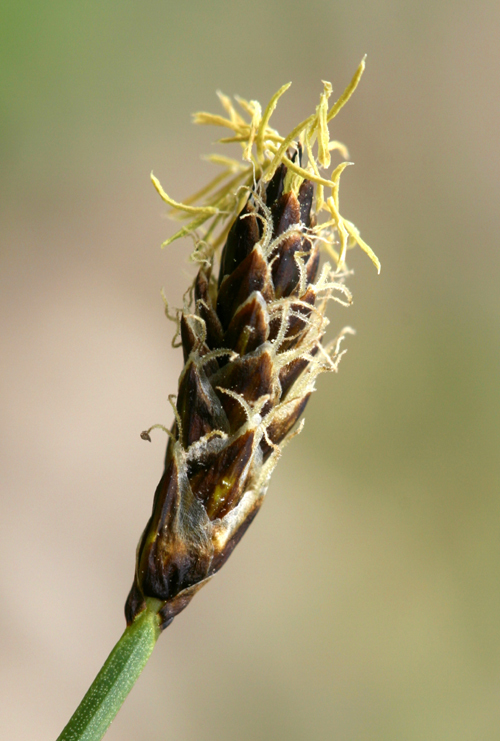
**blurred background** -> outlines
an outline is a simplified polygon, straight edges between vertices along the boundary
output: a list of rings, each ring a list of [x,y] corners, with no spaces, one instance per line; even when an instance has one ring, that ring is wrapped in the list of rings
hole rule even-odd
[[[332,125],[332,137],[346,142],[355,165],[342,175],[341,208],[383,261],[380,277],[362,252],[351,253],[353,308],[331,307],[333,331],[348,323],[357,329],[336,376],[322,377],[307,410],[305,431],[287,450],[274,476],[263,510],[224,569],[162,636],[149,663],[106,739],[194,740],[487,741],[500,738],[499,340],[500,6],[497,2],[396,2],[371,0],[288,2],[89,2],[5,0],[0,17],[1,135],[1,401],[0,678],[0,737],[23,741],[56,739],[124,627],[123,604],[132,581],[136,543],[148,517],[162,466],[165,438],[157,431],[150,446],[139,439],[141,429],[172,420],[167,394],[175,392],[182,354],[170,348],[173,326],[164,318],[161,287],[176,306],[195,271],[187,262],[189,239],[162,251],[159,244],[174,231],[148,177],[152,168],[172,197],[181,199],[205,183],[213,167],[199,159],[223,131],[193,128],[189,115],[197,109],[219,112],[216,89],[265,102],[285,81],[294,81],[272,120],[284,132],[314,109],[325,78],[341,93],[365,53],[368,66],[357,92]]]

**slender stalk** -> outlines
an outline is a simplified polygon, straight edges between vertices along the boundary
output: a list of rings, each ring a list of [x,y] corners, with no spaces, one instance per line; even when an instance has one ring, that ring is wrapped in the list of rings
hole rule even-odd
[[[100,741],[138,678],[148,659],[160,634],[157,611],[161,603],[156,600],[148,600],[147,607],[124,632],[112,651],[72,717],[56,741]]]

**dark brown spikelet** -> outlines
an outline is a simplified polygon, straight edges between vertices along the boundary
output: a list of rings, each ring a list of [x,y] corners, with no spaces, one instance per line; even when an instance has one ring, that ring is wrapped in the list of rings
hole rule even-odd
[[[192,220],[164,244],[191,233],[196,245],[192,258],[201,265],[177,324],[186,363],[181,373],[163,474],[155,494],[152,514],[138,545],[135,576],[125,609],[129,625],[153,601],[164,629],[226,561],[261,507],[271,474],[285,444],[290,440],[313,390],[318,373],[336,369],[343,332],[328,346],[321,344],[327,324],[325,309],[330,298],[349,305],[351,296],[343,284],[346,250],[358,243],[380,270],[379,261],[352,224],[339,213],[339,178],[348,162],[339,163],[328,178],[318,172],[331,166],[331,151],[348,152],[338,141],[330,142],[328,126],[355,90],[364,68],[363,59],[346,90],[330,108],[331,83],[325,82],[316,112],[293,129],[293,137],[282,137],[268,123],[277,102],[290,85],[283,85],[263,111],[258,102],[237,99],[244,114],[235,109],[227,96],[219,96],[228,118],[205,113],[196,114],[195,123],[228,127],[232,135],[224,141],[241,143],[243,163],[216,154],[214,160],[226,170],[184,205],[169,197],[153,174],[151,179],[162,199],[180,216]],[[225,240],[215,275],[214,257],[219,240],[215,232],[221,225]],[[320,264],[320,246],[324,247],[336,265]],[[326,221],[317,221],[320,212],[327,213]],[[226,230],[224,218],[233,218]],[[149,430],[141,436],[150,441]]]
[[[136,575],[125,609],[129,624],[144,607],[146,598],[154,598],[164,603],[159,615],[165,628],[196,592],[224,563],[261,506],[270,475],[280,454],[280,448],[298,421],[313,390],[317,373],[335,368],[335,359],[320,344],[327,323],[322,308],[333,286],[328,272],[317,281],[319,261],[318,247],[312,231],[313,184],[305,179],[297,192],[283,192],[287,169],[282,164],[267,185],[259,184],[230,228],[221,257],[219,275],[215,279],[210,265],[201,267],[194,284],[194,306],[181,314],[180,328],[185,364],[179,383],[173,437],[169,442],[164,473],[156,491],[153,512],[138,547]]]

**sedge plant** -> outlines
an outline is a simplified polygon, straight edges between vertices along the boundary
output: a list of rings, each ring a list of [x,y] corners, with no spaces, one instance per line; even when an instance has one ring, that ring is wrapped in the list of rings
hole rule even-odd
[[[173,313],[165,301],[166,314],[177,324],[174,345],[182,347],[184,362],[176,395],[171,397],[174,419],[170,429],[158,424],[140,434],[147,441],[153,429],[162,428],[168,435],[164,471],[154,496],[152,513],[138,544],[134,580],[125,607],[127,627],[58,741],[97,741],[102,738],[147,661],[160,634],[226,562],[262,505],[272,472],[285,446],[302,429],[299,421],[320,373],[337,370],[343,338],[352,330],[344,328],[332,342],[325,342],[326,308],[331,300],[347,307],[353,299],[345,283],[347,249],[359,244],[380,271],[379,261],[353,224],[339,213],[339,180],[348,164],[346,146],[330,138],[329,125],[353,93],[364,70],[364,59],[343,94],[330,106],[331,84],[325,81],[316,110],[284,137],[270,125],[272,113],[290,84],[282,86],[263,111],[259,103],[236,97],[236,103],[219,93],[224,115],[195,113],[195,123],[227,128],[230,134],[219,141],[241,145],[241,160],[217,154],[208,158],[222,169],[206,187],[181,203],[169,196],[153,174],[151,180],[173,217],[185,222],[163,246],[188,235],[195,240],[191,259],[198,267],[194,283],[185,294],[183,307]],[[343,159],[329,175],[333,152]]]

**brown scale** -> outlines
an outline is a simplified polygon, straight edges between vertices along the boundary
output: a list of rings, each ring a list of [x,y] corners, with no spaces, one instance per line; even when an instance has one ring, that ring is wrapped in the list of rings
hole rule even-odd
[[[267,436],[271,443],[278,446],[285,438],[294,426],[303,412],[310,396],[310,393],[301,398],[290,401],[280,412],[270,424],[267,429]],[[265,462],[274,449],[264,437],[260,443]]]
[[[315,302],[316,296],[314,288],[310,287],[301,300],[301,304],[291,303],[290,308],[291,313],[288,317],[285,338],[282,342],[279,348],[280,353],[287,351],[298,345],[309,328],[307,319],[310,317]],[[272,339],[276,338],[280,328],[282,320],[281,315],[272,318],[270,325],[270,336]],[[308,304],[312,307],[309,309],[303,304]]]
[[[272,275],[276,298],[290,295],[297,287],[300,276],[295,256],[297,252],[302,253],[304,261],[308,262],[308,256],[312,248],[312,242],[301,233],[292,233],[287,239],[280,243],[277,254],[272,256]],[[300,187],[298,197],[292,192],[281,195],[271,208],[273,219],[273,239],[278,237],[295,225],[299,228],[309,228],[311,224],[310,214],[313,194],[313,184],[309,181],[304,181]]]
[[[225,563],[253,521],[261,506],[264,499],[260,499],[255,502],[251,510],[247,514],[245,519],[233,536],[226,544],[221,551],[215,553],[211,563],[209,572],[210,576],[216,573]]]
[[[315,282],[319,266],[320,258],[320,252],[319,248],[316,244],[315,246],[311,248],[310,255],[306,263],[306,285],[309,285]],[[309,241],[307,237],[304,240]]]
[[[280,400],[284,400],[290,390],[303,372],[308,366],[310,361],[304,358],[297,358],[289,363],[280,370],[279,378],[281,389],[281,395]],[[310,355],[313,357],[317,354],[318,350],[317,346],[310,351]]]
[[[210,565],[213,549],[209,541],[202,532],[192,533],[184,525],[178,514],[183,511],[183,518],[195,520],[199,518],[202,505],[191,492],[186,475],[179,468],[176,459],[172,458],[162,477],[156,491],[153,512],[139,545],[138,552],[137,572],[141,575],[141,592],[146,595],[154,594],[158,599],[165,600],[203,579]],[[128,619],[138,601],[138,596],[133,589],[126,606]],[[150,533],[166,533],[170,534],[168,538],[155,537],[151,540]],[[182,510],[179,508],[182,500]]]
[[[184,360],[185,364],[188,360],[190,355],[198,342],[198,338],[192,326],[184,314],[182,313],[180,323],[180,332],[183,350]]]
[[[284,182],[287,171],[286,165],[280,163],[274,175],[267,185],[266,190],[266,205],[269,209],[273,204],[279,200],[283,192]]]
[[[226,276],[221,284],[217,299],[217,313],[222,325],[226,329],[239,306],[245,302],[254,291],[260,291],[266,301],[271,300],[272,296],[272,287],[266,260],[262,256],[257,248],[250,253],[231,274]]]
[[[267,340],[269,332],[269,318],[267,310],[267,306],[260,292],[255,292],[249,297],[245,303],[240,306],[234,315],[224,336],[224,345],[241,355],[247,354],[256,349]]]
[[[236,219],[229,232],[221,257],[220,271],[218,285],[220,286],[225,276],[230,275],[241,262],[246,258],[260,238],[260,232],[257,218],[255,215],[253,207],[249,200]]]
[[[195,302],[198,315],[204,320],[206,328],[208,346],[212,349],[223,347],[223,330],[218,316],[213,306],[209,291],[209,277],[202,268],[198,274],[195,281]]]
[[[182,314],[180,322],[180,331],[185,365],[194,349],[200,358],[203,358],[210,350],[205,342],[201,343],[191,324],[194,320]],[[219,365],[216,359],[214,358],[201,363],[208,377],[219,369]]]
[[[303,224],[308,228],[312,226],[311,221],[311,211],[314,193],[314,184],[308,180],[304,180],[299,188],[298,199],[300,206],[300,217]]]
[[[219,400],[208,380],[204,370],[197,365],[194,361],[190,360],[184,369],[180,380],[177,401],[177,409],[182,425],[182,445],[186,449],[202,437],[215,430],[229,432],[229,423]]]
[[[190,478],[190,485],[194,494],[204,505],[208,516],[211,520],[222,517],[238,503],[244,493],[249,471],[248,465],[253,453],[255,431],[249,430],[228,445],[215,457],[210,465]]]
[[[299,225],[301,221],[301,212],[299,200],[294,193],[291,191],[281,195],[279,199],[271,206],[271,212],[273,219],[273,239],[277,238],[285,232],[290,227],[294,225]]]
[[[277,401],[276,396],[277,392],[274,381],[274,367],[270,353],[265,350],[256,355],[248,355],[242,358],[238,358],[225,366],[209,380],[216,391],[230,424],[230,428],[233,433],[246,422],[246,414],[240,402],[232,396],[217,388],[227,389],[241,396],[250,404],[265,396],[271,396],[271,403]]]

